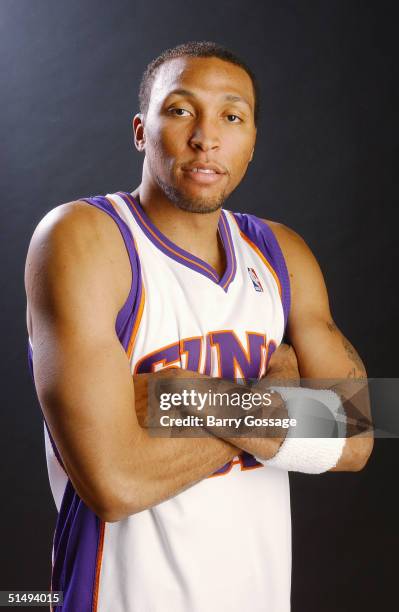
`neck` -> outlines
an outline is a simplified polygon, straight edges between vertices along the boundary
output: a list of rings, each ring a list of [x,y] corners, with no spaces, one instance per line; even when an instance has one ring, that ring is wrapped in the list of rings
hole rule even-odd
[[[138,201],[154,225],[168,238],[178,246],[210,264],[221,275],[225,267],[225,260],[224,251],[217,231],[221,210],[203,214],[199,213],[193,213],[182,210],[177,207],[161,193],[158,187],[144,180],[131,194]]]

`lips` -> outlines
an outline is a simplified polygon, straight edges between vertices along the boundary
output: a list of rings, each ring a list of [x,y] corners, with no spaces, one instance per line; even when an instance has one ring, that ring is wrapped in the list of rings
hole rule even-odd
[[[193,172],[198,172],[208,174],[218,174],[218,172],[209,168],[201,168],[195,167],[186,171]]]
[[[215,164],[204,164],[199,162],[182,166],[182,173],[185,179],[192,185],[196,185],[202,188],[216,184],[223,180],[227,173],[219,166]]]
[[[212,162],[208,163],[200,162],[191,162],[193,163],[183,165],[182,168],[183,171],[192,173],[211,174],[226,174],[226,172],[221,166],[217,164]]]

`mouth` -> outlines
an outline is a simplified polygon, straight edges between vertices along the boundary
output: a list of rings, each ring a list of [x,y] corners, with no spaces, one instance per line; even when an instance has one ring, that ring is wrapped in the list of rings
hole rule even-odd
[[[204,168],[195,167],[187,171],[193,172],[197,172],[209,174],[220,174],[220,173],[215,171],[215,170]]]
[[[185,177],[192,181],[196,183],[203,184],[212,184],[217,182],[221,180],[221,178],[228,173],[218,165],[213,163],[207,164],[198,162],[182,166],[182,171]]]

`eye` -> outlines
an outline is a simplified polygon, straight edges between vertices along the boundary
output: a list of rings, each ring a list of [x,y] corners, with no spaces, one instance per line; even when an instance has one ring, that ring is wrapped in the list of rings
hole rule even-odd
[[[168,109],[168,112],[177,116],[182,117],[190,116],[191,114],[190,112],[186,110],[187,109],[173,107],[173,108]]]
[[[234,114],[228,114],[227,117],[228,121],[232,123],[237,123],[242,121],[242,119],[238,116]]]

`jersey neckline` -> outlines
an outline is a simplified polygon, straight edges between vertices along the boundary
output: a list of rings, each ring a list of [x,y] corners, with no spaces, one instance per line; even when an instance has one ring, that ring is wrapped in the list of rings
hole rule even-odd
[[[122,198],[128,206],[138,224],[144,233],[153,244],[166,255],[185,266],[200,273],[208,278],[227,292],[229,287],[235,276],[237,266],[236,259],[230,227],[223,208],[219,219],[218,229],[224,250],[226,261],[226,267],[224,272],[220,278],[216,270],[206,262],[180,247],[173,242],[156,227],[145,212],[142,206],[133,197],[131,193],[123,192],[120,191],[115,194]]]

